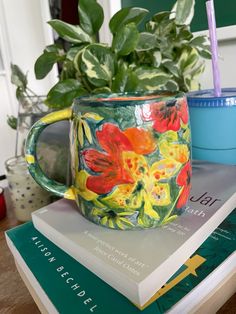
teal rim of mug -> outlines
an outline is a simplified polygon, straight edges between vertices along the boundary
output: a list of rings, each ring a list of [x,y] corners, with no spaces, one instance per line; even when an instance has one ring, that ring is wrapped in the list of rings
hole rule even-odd
[[[102,104],[106,103],[109,104],[109,102],[122,104],[127,105],[131,102],[142,102],[140,103],[152,101],[154,100],[161,101],[177,100],[181,98],[186,97],[186,94],[183,92],[173,92],[165,90],[156,90],[154,91],[140,91],[134,92],[112,93],[106,93],[91,95],[85,95],[78,97],[74,99],[74,104],[81,103],[89,104],[93,103]]]
[[[231,107],[235,107],[236,105],[236,88],[223,88],[222,91],[222,95],[218,97],[217,98],[214,94],[214,90],[213,89],[209,89],[191,92],[187,93],[187,97],[188,105],[191,108],[214,108]]]

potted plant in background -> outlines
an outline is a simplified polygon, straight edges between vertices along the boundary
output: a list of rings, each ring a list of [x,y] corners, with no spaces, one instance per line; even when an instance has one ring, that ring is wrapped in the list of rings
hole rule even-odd
[[[127,92],[163,89],[174,91],[180,90],[186,92],[199,88],[198,77],[204,70],[204,59],[211,58],[209,42],[207,36],[195,36],[191,33],[190,25],[194,12],[195,0],[177,0],[171,12],[167,11],[157,13],[146,21],[145,30],[140,30],[138,26],[148,14],[148,10],[135,7],[123,8],[112,17],[108,26],[113,36],[112,44],[99,43],[97,34],[103,22],[104,16],[102,7],[94,0],[80,0],[78,7],[80,25],[74,25],[55,19],[48,22],[51,26],[65,42],[64,46],[56,44],[46,46],[42,54],[35,62],[35,74],[37,79],[43,79],[51,70],[54,64],[58,64],[61,69],[57,84],[48,92],[44,104],[49,108],[62,109],[71,105],[75,97],[87,94],[118,92]],[[16,96],[24,110],[34,110],[39,107],[38,102],[42,103],[42,98],[34,93],[28,86],[27,78],[17,65],[12,65],[12,83],[16,85]],[[9,125],[16,128],[17,119],[12,116],[8,118]]]
[[[55,63],[60,65],[61,71],[58,82],[48,93],[45,104],[51,108],[61,109],[71,105],[75,97],[87,94],[142,91],[160,89],[165,89],[173,91],[187,91],[199,88],[198,78],[204,69],[204,59],[211,57],[207,36],[194,37],[190,30],[190,25],[194,11],[195,0],[177,0],[172,12],[160,12],[149,18],[146,22],[144,31],[138,28],[139,24],[148,15],[148,10],[135,7],[123,8],[112,17],[108,26],[113,36],[112,44],[100,43],[97,39],[97,34],[103,22],[104,15],[102,7],[94,0],[80,0],[78,7],[80,25],[72,25],[55,19],[48,22],[51,26],[66,43],[66,49],[56,44],[47,46],[42,54],[35,63],[35,72],[37,79],[42,79],[49,73]]]

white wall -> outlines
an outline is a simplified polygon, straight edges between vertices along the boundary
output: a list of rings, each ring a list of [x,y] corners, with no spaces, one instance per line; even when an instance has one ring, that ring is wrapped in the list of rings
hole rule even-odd
[[[0,174],[4,173],[4,161],[9,157],[13,156],[15,147],[15,132],[10,129],[6,123],[7,115],[17,115],[18,107],[15,97],[15,91],[13,86],[10,82],[10,62],[18,65],[24,72],[28,72],[28,76],[29,86],[37,93],[42,95],[47,93],[51,86],[55,84],[57,80],[57,72],[56,68],[46,79],[39,81],[36,80],[34,74],[34,64],[37,58],[42,52],[46,45],[53,43],[53,38],[50,26],[46,23],[50,18],[48,0],[0,0],[0,54],[2,55],[3,65],[0,69],[0,102],[1,106],[0,125]]]
[[[222,87],[236,87],[236,74],[235,76],[236,68],[236,26],[230,26],[217,29],[217,34],[219,50],[219,64],[221,79],[221,83]],[[201,77],[201,89],[213,88],[213,84],[212,69],[211,60],[206,62],[206,67],[205,71]],[[208,34],[208,32],[200,32],[196,34]]]
[[[103,7],[104,15],[104,22],[100,30],[99,35],[100,42],[104,43],[108,43],[110,44],[112,40],[112,37],[109,28],[109,23],[110,19],[116,12],[120,10],[121,6],[121,0],[109,1],[111,0],[97,0],[98,3]]]
[[[50,18],[48,4],[48,0],[0,0],[2,3],[2,8],[5,20],[5,29],[7,33],[8,43],[10,49],[11,62],[20,66],[24,72],[28,72],[28,78],[31,88],[40,94],[44,94],[48,91],[48,87],[55,83],[55,73],[49,76],[45,79],[41,81],[36,81],[34,74],[34,64],[38,56],[42,53],[45,46],[53,43],[51,27],[46,23]]]

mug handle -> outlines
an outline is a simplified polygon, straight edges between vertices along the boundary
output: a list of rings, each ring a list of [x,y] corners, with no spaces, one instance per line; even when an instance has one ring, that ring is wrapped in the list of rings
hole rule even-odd
[[[37,159],[36,148],[38,139],[42,131],[48,126],[53,123],[64,120],[70,120],[72,117],[72,111],[71,107],[66,109],[55,112],[50,113],[45,116],[37,121],[32,127],[27,137],[26,141],[25,152],[25,156],[28,167],[30,173],[34,179],[40,186],[58,196],[63,197],[67,199],[76,200],[75,194],[75,190],[74,186],[67,186],[49,178],[46,176],[40,167]]]

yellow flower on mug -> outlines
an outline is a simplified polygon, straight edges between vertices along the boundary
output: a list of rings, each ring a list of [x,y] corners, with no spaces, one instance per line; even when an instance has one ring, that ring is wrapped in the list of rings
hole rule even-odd
[[[155,211],[154,206],[165,206],[170,205],[171,201],[170,190],[169,184],[161,181],[169,178],[179,170],[180,164],[172,160],[163,160],[156,162],[150,167],[148,165],[144,156],[131,152],[123,152],[122,157],[124,168],[133,180],[133,183],[119,185],[110,193],[107,196],[99,198],[100,202],[109,207],[114,209],[123,208],[134,211],[142,209],[139,216],[139,220],[145,220],[146,215],[151,219],[147,220],[152,224],[160,219],[159,214]]]
[[[93,208],[89,214],[93,217],[98,217],[99,219],[99,223],[107,227],[116,229],[117,227],[122,230],[133,227],[135,225],[129,220],[129,216],[131,216],[135,213],[132,211],[126,211],[118,212],[110,211],[112,210],[107,211],[103,208],[104,209]]]
[[[169,142],[165,140],[164,140],[159,143],[159,147],[161,155],[165,158],[174,160],[182,164],[184,164],[189,161],[190,155],[188,146],[185,144],[177,144]]]

